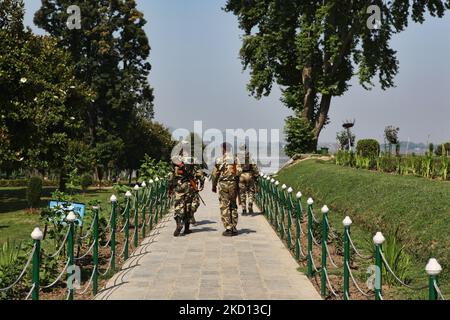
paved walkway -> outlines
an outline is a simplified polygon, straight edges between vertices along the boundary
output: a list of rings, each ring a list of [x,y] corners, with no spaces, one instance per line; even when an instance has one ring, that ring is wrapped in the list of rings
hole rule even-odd
[[[122,270],[111,279],[104,290],[98,294],[97,299],[112,300],[164,300],[168,299],[181,300],[223,300],[263,300],[267,299],[282,300],[286,299],[303,300],[320,299],[320,296],[306,276],[297,271],[298,265],[292,257],[264,217],[260,215],[240,217],[239,225],[240,233],[238,237],[228,238],[222,237],[223,227],[220,221],[217,196],[210,191],[209,185],[202,195],[208,207],[202,206],[196,216],[200,226],[193,228],[194,233],[188,236],[176,238],[172,235],[176,225],[170,214],[125,264]]]

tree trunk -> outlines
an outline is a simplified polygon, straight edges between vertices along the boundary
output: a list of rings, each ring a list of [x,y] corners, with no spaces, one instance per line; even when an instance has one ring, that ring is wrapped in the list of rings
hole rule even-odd
[[[314,132],[315,140],[318,142],[320,135],[324,127],[328,120],[328,115],[330,108],[332,96],[328,94],[322,96],[319,111],[316,121]]]
[[[309,121],[312,119],[314,111],[314,100],[315,96],[313,87],[312,74],[312,68],[309,66],[305,66],[303,69],[302,76],[302,80],[305,94],[304,95],[303,108],[303,112],[302,117],[309,120]]]

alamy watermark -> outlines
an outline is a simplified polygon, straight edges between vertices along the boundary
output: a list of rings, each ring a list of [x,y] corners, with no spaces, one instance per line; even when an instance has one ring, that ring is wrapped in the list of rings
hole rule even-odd
[[[81,8],[77,5],[71,5],[67,8],[67,12],[69,15],[66,24],[69,30],[80,30],[82,27],[81,23],[82,21]],[[377,5],[369,5],[366,11],[367,14],[370,15],[367,21],[367,27],[371,30],[377,30],[381,28],[382,22],[381,8]]]
[[[224,143],[228,143],[230,148],[229,152],[239,157],[244,157],[247,152],[251,155],[252,161],[265,171],[271,172],[275,172],[279,170],[281,162],[280,157],[280,152],[282,148],[279,129],[231,129],[221,130],[212,128],[204,130],[202,121],[194,121],[194,131],[183,128],[176,129],[172,135],[175,140],[179,142],[172,151],[172,159],[176,159],[180,154],[194,156],[190,159],[196,164],[206,163],[209,167],[214,166],[216,158],[222,156],[223,152],[222,147]]]

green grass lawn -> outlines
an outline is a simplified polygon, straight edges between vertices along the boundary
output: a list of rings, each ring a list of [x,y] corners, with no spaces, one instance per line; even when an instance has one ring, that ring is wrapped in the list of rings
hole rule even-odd
[[[0,188],[0,245],[9,239],[18,242],[30,240],[30,235],[33,230],[39,223],[39,210],[32,212],[29,211],[26,199],[26,188]],[[78,191],[75,195],[76,201],[87,204],[93,200],[99,200],[105,209],[107,208],[112,190],[101,190],[91,189],[84,193]],[[40,208],[46,207],[51,198],[51,194],[56,188],[46,187],[43,191]]]
[[[434,181],[416,177],[393,175],[337,166],[333,164],[311,159],[281,171],[277,179],[304,194],[304,204],[308,197],[313,197],[316,202],[315,206],[316,214],[320,217],[320,207],[327,204],[331,210],[330,215],[330,220],[334,228],[341,231],[343,218],[348,215],[353,219],[352,235],[357,245],[370,249],[370,240],[376,232],[380,231],[387,235],[398,227],[400,231],[400,239],[413,258],[412,273],[420,284],[426,283],[426,275],[424,268],[429,258],[436,257],[444,269],[441,279],[442,288],[445,294],[450,288],[450,235],[448,231],[450,223],[450,182]],[[426,297],[426,292],[414,293],[404,290],[399,290],[399,294],[404,297],[421,298]]]

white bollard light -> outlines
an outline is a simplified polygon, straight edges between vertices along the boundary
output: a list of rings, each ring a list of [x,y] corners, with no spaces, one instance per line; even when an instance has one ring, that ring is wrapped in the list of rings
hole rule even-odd
[[[117,202],[117,197],[114,195],[113,194],[110,198],[110,202],[115,203]]]
[[[350,227],[352,224],[353,223],[350,217],[348,215],[343,221],[344,228],[345,227]]]
[[[299,199],[303,198],[302,197],[302,193],[300,192],[299,192],[296,194],[296,198]]]
[[[310,197],[307,201],[307,204],[311,206],[312,205],[314,204],[314,200],[311,198]]]
[[[382,233],[381,232],[377,232],[373,239],[374,244],[377,245],[382,245],[385,241],[386,240]]]
[[[43,240],[43,233],[40,229],[39,227],[36,227],[31,234],[31,238],[36,241],[40,241]]]
[[[72,211],[67,215],[66,219],[69,223],[73,223],[77,218],[74,212]]]
[[[441,266],[435,258],[431,258],[426,266],[425,270],[429,276],[437,276],[442,272],[442,268]]]

